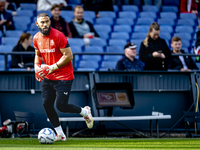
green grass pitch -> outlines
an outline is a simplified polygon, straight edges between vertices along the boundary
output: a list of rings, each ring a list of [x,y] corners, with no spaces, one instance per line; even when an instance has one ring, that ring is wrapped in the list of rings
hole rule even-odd
[[[134,150],[194,150],[198,149],[200,150],[200,139],[195,138],[193,139],[185,139],[187,138],[181,139],[145,139],[123,138],[68,138],[68,140],[64,142],[55,142],[51,145],[47,144],[40,144],[37,138],[0,138],[0,150],[113,150],[111,149],[120,150],[129,150],[127,149]]]

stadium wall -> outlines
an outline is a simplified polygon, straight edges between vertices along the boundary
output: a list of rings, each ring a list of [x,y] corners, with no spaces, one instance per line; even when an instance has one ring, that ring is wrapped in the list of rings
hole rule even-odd
[[[199,76],[199,72],[75,72],[75,79],[72,86],[72,92],[70,96],[70,102],[78,105],[82,107],[89,105],[92,107],[93,115],[98,116],[98,111],[95,105],[94,99],[91,95],[91,90],[95,82],[129,82],[132,84],[134,93],[135,105],[132,109],[128,109],[114,108],[113,115],[116,116],[130,116],[151,115],[153,107],[155,111],[158,111],[172,116],[172,119],[168,120],[160,120],[160,130],[166,131],[174,125],[183,115],[183,111],[187,111],[197,98],[196,83],[198,83],[197,76]],[[7,119],[15,120],[14,111],[24,111],[28,112],[32,111],[35,112],[35,126],[37,132],[42,128],[47,127],[53,128],[48,121],[42,104],[41,83],[35,81],[34,72],[26,72],[2,71],[0,74],[0,115],[1,117],[0,124]],[[149,130],[149,121],[122,121],[122,123],[133,128],[144,131]],[[113,122],[106,122],[102,127],[111,131],[124,131],[128,129]],[[74,131],[86,128],[85,122],[69,122],[70,131]],[[60,113],[57,109],[59,116],[71,117],[79,116],[79,114]],[[184,125],[180,122],[175,126],[174,130],[184,130]],[[104,110],[100,110],[99,113],[102,117],[105,113]],[[99,130],[100,126],[96,126],[93,130]],[[31,89],[34,89],[35,94],[31,94]],[[155,123],[154,125],[154,129],[156,129]],[[194,105],[191,110],[196,106]]]

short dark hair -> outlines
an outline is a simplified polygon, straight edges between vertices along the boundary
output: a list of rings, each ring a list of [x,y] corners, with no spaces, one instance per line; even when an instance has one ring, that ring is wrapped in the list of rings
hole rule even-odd
[[[174,36],[171,41],[174,42],[182,41],[181,40],[181,38],[177,36]]]
[[[56,4],[55,4],[51,7],[51,11],[55,9],[55,8],[59,8],[60,12],[62,9],[62,7],[60,5]]]
[[[43,17],[48,16],[50,18],[48,14],[46,13],[41,13],[37,15],[37,20],[39,17]]]

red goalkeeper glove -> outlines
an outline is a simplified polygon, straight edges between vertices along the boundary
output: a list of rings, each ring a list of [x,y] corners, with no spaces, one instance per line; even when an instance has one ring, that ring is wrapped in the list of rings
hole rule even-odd
[[[58,65],[56,63],[52,65],[51,66],[47,65],[42,66],[39,70],[38,73],[40,76],[41,77],[43,78],[47,75],[51,74],[54,70],[58,69]]]
[[[41,78],[38,72],[40,69],[40,64],[35,64],[34,68],[35,70],[35,77],[37,81],[41,82],[43,80],[42,76]]]

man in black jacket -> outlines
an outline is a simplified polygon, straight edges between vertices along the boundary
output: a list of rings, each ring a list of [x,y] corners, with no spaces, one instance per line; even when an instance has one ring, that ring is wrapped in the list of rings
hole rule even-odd
[[[172,56],[172,64],[171,69],[183,71],[199,70],[198,69],[198,68],[193,60],[190,56],[184,56],[178,55],[180,56]],[[181,49],[182,45],[181,38],[177,37],[173,37],[172,40],[171,47],[173,48],[172,53],[173,54],[186,54],[183,49],[182,51]]]
[[[99,36],[94,29],[92,24],[89,22],[83,19],[84,13],[84,8],[82,6],[78,5],[74,8],[74,15],[75,17],[69,24],[70,29],[72,33],[72,37],[75,38],[88,38],[99,37]]]

